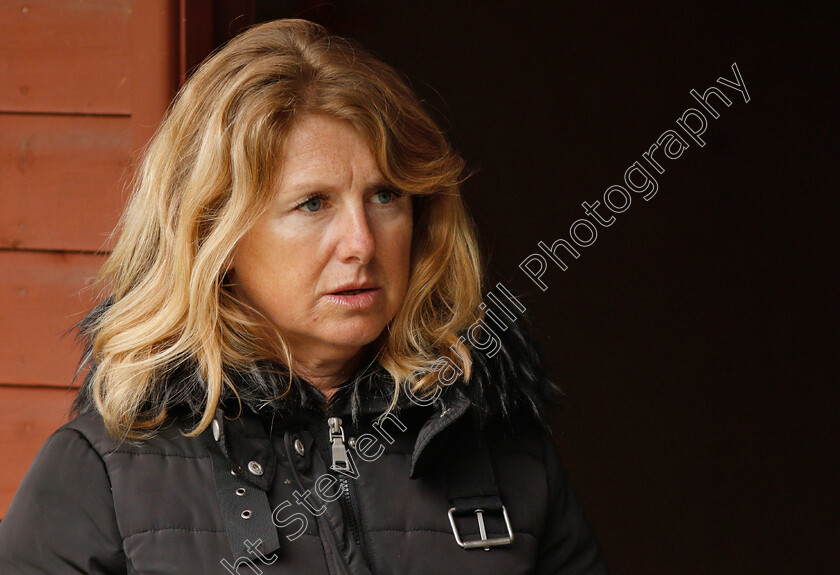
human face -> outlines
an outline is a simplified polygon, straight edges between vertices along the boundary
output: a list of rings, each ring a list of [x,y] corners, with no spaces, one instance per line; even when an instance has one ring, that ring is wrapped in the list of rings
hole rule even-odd
[[[386,188],[368,145],[349,122],[322,115],[307,115],[290,132],[273,202],[237,246],[233,260],[233,278],[245,300],[265,314],[292,349],[293,357],[302,361],[349,359],[378,337],[400,308],[408,286],[412,228],[412,198]],[[358,293],[339,293],[360,288]]]

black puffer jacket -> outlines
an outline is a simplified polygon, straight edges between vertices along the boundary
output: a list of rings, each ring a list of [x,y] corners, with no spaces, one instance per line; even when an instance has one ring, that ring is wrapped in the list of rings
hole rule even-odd
[[[453,384],[432,406],[421,406],[408,402],[388,417],[378,420],[389,399],[389,376],[380,367],[347,383],[327,405],[322,394],[304,382],[296,382],[299,394],[263,409],[245,409],[234,419],[239,407],[224,403],[211,427],[201,437],[187,438],[179,431],[191,422],[187,417],[174,420],[150,441],[117,444],[107,436],[101,418],[81,399],[83,414],[56,431],[41,449],[0,526],[0,574],[221,574],[232,573],[365,574],[598,574],[607,572],[597,541],[578,504],[541,415],[541,405],[552,387],[539,370],[534,352],[515,327],[504,334],[503,350],[492,359],[475,354],[476,375],[468,385]],[[456,540],[453,524],[462,542],[489,540],[465,550]],[[480,534],[479,519],[484,521],[486,534]]]

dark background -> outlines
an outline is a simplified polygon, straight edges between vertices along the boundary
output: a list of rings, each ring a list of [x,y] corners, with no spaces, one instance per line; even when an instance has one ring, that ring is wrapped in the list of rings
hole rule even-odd
[[[835,571],[838,558],[837,339],[835,300],[837,280],[835,103],[837,90],[837,13],[814,4],[748,3],[688,5],[653,3],[387,1],[347,2],[216,2],[216,43],[250,23],[282,17],[305,17],[360,41],[407,76],[476,173],[463,188],[489,258],[490,286],[501,280],[527,306],[550,373],[568,394],[565,409],[554,417],[558,443],[577,490],[602,543],[614,574],[826,573]],[[518,264],[537,249],[537,242],[569,237],[568,225],[584,215],[581,202],[599,200],[605,188],[622,181],[624,171],[694,102],[688,90],[705,91],[720,76],[732,79],[731,64],[736,61],[752,98],[747,104],[736,91],[722,88],[734,103],[708,124],[704,149],[692,144],[679,160],[665,161],[657,195],[647,202],[639,197],[563,272],[553,267],[543,278],[550,287],[543,293],[520,271]]]

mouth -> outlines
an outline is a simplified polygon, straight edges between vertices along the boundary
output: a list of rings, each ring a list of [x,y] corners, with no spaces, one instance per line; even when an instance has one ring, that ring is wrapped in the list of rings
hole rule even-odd
[[[381,288],[377,287],[362,287],[360,288],[346,289],[330,293],[324,298],[328,301],[336,305],[352,310],[362,310],[373,307],[381,302],[383,297]]]
[[[333,292],[333,295],[354,295],[368,291],[371,291],[376,288],[364,288],[360,289],[355,289]]]
[[[373,291],[381,287],[369,281],[363,281],[361,281],[344,283],[343,285],[339,285],[335,291],[328,293],[331,295],[341,295],[339,296],[355,295],[369,291]]]

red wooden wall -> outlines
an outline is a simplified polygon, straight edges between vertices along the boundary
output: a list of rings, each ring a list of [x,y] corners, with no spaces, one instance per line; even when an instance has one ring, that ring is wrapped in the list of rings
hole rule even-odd
[[[96,295],[88,288],[109,248],[109,238],[124,203],[123,183],[130,175],[134,159],[153,133],[189,65],[208,52],[207,42],[188,38],[193,23],[207,30],[206,19],[191,16],[208,14],[208,2],[182,0],[6,0],[0,3],[0,154],[0,462],[0,519],[4,514],[17,486],[45,438],[65,421],[74,392],[69,387],[79,354],[67,332],[92,304]]]

